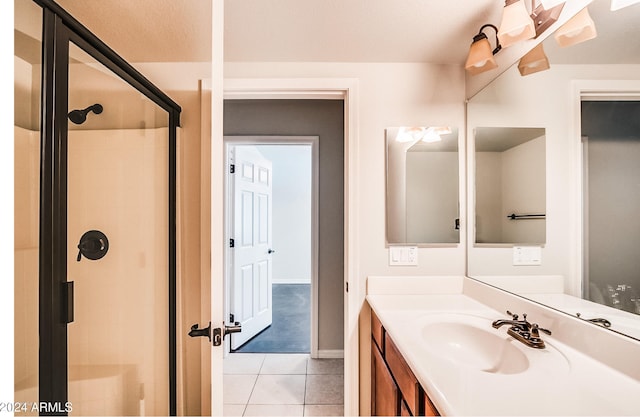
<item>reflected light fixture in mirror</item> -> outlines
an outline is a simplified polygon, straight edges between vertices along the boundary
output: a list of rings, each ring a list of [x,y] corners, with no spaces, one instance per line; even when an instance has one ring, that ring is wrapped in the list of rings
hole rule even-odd
[[[503,47],[507,47],[517,42],[533,38],[536,36],[535,25],[529,13],[523,0],[506,0],[501,22],[497,35],[500,42]]]
[[[531,5],[532,9],[531,18],[535,25],[536,38],[539,36],[554,23],[557,21],[564,7],[564,2],[553,6],[549,5],[546,7],[542,4],[535,6],[535,0],[531,0]]]
[[[554,37],[559,46],[564,47],[570,46],[595,38],[597,34],[594,22],[591,18],[588,11],[588,7],[586,7],[569,20],[555,32]]]
[[[485,24],[480,29],[477,35],[474,36],[465,65],[465,69],[472,75],[476,75],[488,71],[492,69],[497,68],[497,64],[493,56],[502,49],[501,45],[497,35],[498,30],[497,27],[491,24]],[[496,33],[496,48],[492,50],[488,38],[482,31],[489,27],[493,28]]]
[[[411,142],[415,143],[419,141],[430,143],[442,141],[441,134],[449,134],[453,131],[450,127],[401,127],[398,131],[395,140],[402,143]]]
[[[549,69],[550,65],[547,57],[544,51],[542,42],[521,58],[518,65],[518,69],[521,75],[524,76]]]
[[[610,11],[615,11],[628,6],[638,3],[640,3],[640,0],[611,0],[611,6]]]

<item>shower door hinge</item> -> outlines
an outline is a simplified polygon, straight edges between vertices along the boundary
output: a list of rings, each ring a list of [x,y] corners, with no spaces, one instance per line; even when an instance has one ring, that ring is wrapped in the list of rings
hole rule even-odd
[[[230,248],[234,248],[235,246],[235,242],[233,238],[231,239],[230,240]]]
[[[231,174],[235,173],[235,164],[230,164],[230,172]]]

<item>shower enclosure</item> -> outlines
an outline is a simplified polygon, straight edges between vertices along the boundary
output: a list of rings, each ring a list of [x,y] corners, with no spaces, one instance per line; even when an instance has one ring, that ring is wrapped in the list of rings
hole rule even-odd
[[[20,414],[119,415],[176,415],[176,138],[181,108],[52,0],[15,0],[15,240],[15,318],[14,359],[15,401],[26,405]]]

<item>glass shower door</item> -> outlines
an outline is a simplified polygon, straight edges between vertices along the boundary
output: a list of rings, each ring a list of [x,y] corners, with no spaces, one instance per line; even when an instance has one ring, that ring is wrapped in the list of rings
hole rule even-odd
[[[169,227],[169,117],[167,112],[76,45],[70,42],[68,87],[67,210],[67,281],[73,282],[73,321],[68,324],[68,398],[72,408],[70,415],[168,415],[170,386]]]

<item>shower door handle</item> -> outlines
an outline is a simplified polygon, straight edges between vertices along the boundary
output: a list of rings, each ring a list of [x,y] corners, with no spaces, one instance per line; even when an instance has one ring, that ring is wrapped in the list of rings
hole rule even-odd
[[[74,322],[74,281],[68,281],[63,283],[63,294],[65,306],[64,311],[64,322],[67,324]]]

